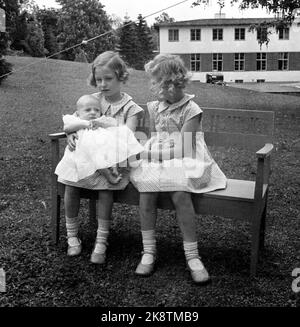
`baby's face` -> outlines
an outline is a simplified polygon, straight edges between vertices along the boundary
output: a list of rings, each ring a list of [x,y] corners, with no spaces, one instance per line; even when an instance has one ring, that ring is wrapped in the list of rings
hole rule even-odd
[[[80,104],[77,109],[77,113],[80,119],[87,120],[89,121],[100,117],[101,115],[99,104],[94,102],[87,102],[89,103]]]

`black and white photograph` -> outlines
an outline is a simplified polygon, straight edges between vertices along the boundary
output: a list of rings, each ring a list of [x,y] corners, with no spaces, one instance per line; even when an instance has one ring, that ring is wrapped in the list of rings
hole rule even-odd
[[[88,326],[117,325],[201,325],[206,309],[219,308],[284,308],[288,310],[300,307],[300,127],[300,0],[127,0],[0,0],[0,310],[18,308],[24,314],[34,308],[40,308],[41,317],[55,323],[55,309],[71,309],[62,313],[65,320],[75,324],[89,316]],[[18,319],[14,311],[6,311],[9,319]],[[209,319],[218,319],[218,312],[210,311]]]

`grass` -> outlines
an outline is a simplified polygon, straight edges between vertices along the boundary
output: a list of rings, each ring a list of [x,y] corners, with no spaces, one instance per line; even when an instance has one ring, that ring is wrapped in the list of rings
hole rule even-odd
[[[87,202],[82,203],[81,215],[82,219],[81,233],[84,247],[82,255],[76,258],[67,258],[65,236],[64,219],[62,219],[60,244],[55,248],[50,241],[50,148],[47,134],[61,130],[61,114],[74,112],[74,104],[80,95],[95,92],[85,81],[89,72],[87,64],[50,60],[42,62],[38,59],[22,57],[7,57],[17,70],[33,62],[28,68],[8,77],[0,87],[1,140],[0,169],[0,265],[6,272],[7,292],[0,295],[0,306],[86,306],[97,307],[124,306],[133,307],[138,306],[161,307],[181,306],[198,307],[204,306],[281,307],[299,307],[299,298],[291,289],[293,268],[300,267],[299,244],[299,182],[297,178],[299,174],[299,97],[261,93],[241,89],[192,83],[186,92],[196,94],[203,107],[243,108],[274,111],[276,115],[275,130],[275,147],[266,232],[266,247],[261,259],[257,277],[249,280],[248,271],[250,248],[249,225],[243,222],[236,222],[218,217],[202,216],[197,220],[198,236],[201,255],[213,279],[213,283],[205,287],[194,287],[185,266],[180,232],[173,212],[159,210],[158,225],[158,268],[154,275],[146,279],[137,278],[133,273],[140,257],[141,239],[139,231],[138,207],[114,204],[108,259],[105,267],[96,267],[88,262],[94,241],[96,229],[87,222]],[[232,151],[229,157],[217,157],[218,163],[229,177],[255,179],[255,156]],[[131,70],[130,80],[124,88],[138,103],[144,103],[151,99],[145,73]]]

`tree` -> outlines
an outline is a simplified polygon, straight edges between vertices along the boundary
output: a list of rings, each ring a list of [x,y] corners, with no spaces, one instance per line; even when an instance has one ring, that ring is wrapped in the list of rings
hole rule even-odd
[[[175,19],[169,16],[167,13],[163,12],[162,13],[160,16],[156,17],[155,18],[155,24],[166,23],[170,23],[175,22]]]
[[[9,74],[12,70],[12,64],[6,61],[3,56],[4,55],[6,54],[8,39],[8,34],[5,32],[0,32],[0,86],[2,81],[3,80],[9,76],[5,74]]]
[[[117,51],[119,51],[120,55],[124,61],[125,61],[128,66],[135,68],[137,63],[138,63],[139,57],[138,46],[139,44],[137,34],[137,30],[135,22],[131,21],[129,17],[125,17],[125,19],[123,25],[120,30],[119,38],[119,42],[116,48]]]
[[[99,1],[95,0],[56,0],[62,6],[58,24],[59,26],[59,32],[58,39],[61,49],[67,49],[77,44],[80,44],[83,40],[87,40],[102,34],[111,30],[111,22],[105,11],[103,10],[104,6]],[[110,33],[85,44],[84,49],[88,56],[89,61],[92,61],[100,53],[104,51],[113,49],[115,44],[114,33]],[[79,47],[67,51],[62,54],[62,59],[70,60],[74,60],[77,52],[79,52]]]
[[[35,17],[35,10],[38,8],[35,4],[34,0],[0,0],[0,7],[6,11],[7,23],[6,23],[9,40],[11,41],[11,47],[18,50],[22,49],[29,54],[35,56],[44,56],[44,45],[43,33],[39,24]]]
[[[41,24],[44,34],[44,47],[47,51],[47,55],[53,55],[53,54],[58,52],[58,47],[57,40],[58,30],[57,25],[58,21],[59,11],[53,8],[49,9],[39,9],[36,14],[38,20]]]
[[[277,30],[291,25],[295,17],[295,9],[300,8],[300,0],[250,0],[232,0],[229,2],[233,5],[239,2],[239,8],[242,10],[250,8],[261,8],[265,9],[270,13],[274,13],[274,20],[271,22],[263,22],[259,24],[255,24],[250,27],[250,30],[265,30],[269,27],[273,27]],[[258,39],[260,44],[266,43],[270,42],[268,36],[270,33],[266,32],[261,34],[262,38]],[[195,0],[192,5],[197,6],[202,4],[207,5],[211,0]],[[225,5],[225,0],[216,0],[221,10]]]
[[[26,46],[28,46],[29,53],[34,57],[42,57],[45,55],[44,46],[44,34],[42,28],[40,24],[36,19],[34,15],[31,15],[27,21],[27,31],[26,36],[24,41],[25,41]]]
[[[6,30],[8,34],[9,39],[12,40],[14,39],[14,36],[16,32],[17,26],[17,17],[19,16],[20,10],[20,5],[19,0],[0,0],[0,8],[4,9],[6,14]]]
[[[138,22],[136,26],[136,29],[138,41],[137,49],[139,54],[137,63],[135,64],[135,68],[143,71],[145,63],[152,59],[154,47],[152,39],[151,31],[142,15],[140,14],[138,17]]]

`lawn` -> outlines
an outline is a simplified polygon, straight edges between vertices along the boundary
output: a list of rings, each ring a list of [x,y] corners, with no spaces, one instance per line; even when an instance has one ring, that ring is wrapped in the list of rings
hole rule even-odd
[[[61,114],[73,112],[76,100],[80,95],[96,91],[85,83],[90,69],[88,64],[20,57],[7,57],[16,70],[20,70],[7,78],[0,87],[0,135],[0,267],[6,271],[7,292],[0,294],[0,306],[88,306],[95,307],[124,306],[133,307],[137,306],[162,307],[181,306],[194,307],[209,306],[226,307],[230,306],[257,307],[265,306],[286,307],[300,306],[299,296],[291,290],[293,269],[300,266],[299,237],[299,154],[300,144],[299,121],[300,98],[295,96],[267,94],[241,89],[208,85],[196,82],[190,84],[186,92],[198,95],[198,102],[204,107],[216,107],[267,110],[275,111],[275,152],[273,158],[266,231],[266,247],[259,264],[257,277],[253,279],[248,278],[250,247],[249,224],[216,217],[206,216],[198,217],[197,224],[200,252],[213,280],[212,284],[202,287],[193,286],[185,264],[180,234],[173,211],[159,211],[158,224],[158,268],[154,275],[146,279],[136,277],[133,272],[140,258],[141,244],[137,207],[115,204],[113,211],[113,221],[109,243],[108,261],[105,267],[94,266],[89,261],[95,237],[95,226],[89,225],[87,217],[87,203],[83,201],[81,213],[82,220],[81,231],[84,246],[82,255],[76,258],[67,258],[64,219],[62,221],[60,242],[57,248],[50,243],[50,146],[47,134],[62,130]],[[216,151],[216,159],[228,177],[255,179],[255,154],[233,152],[227,157],[218,156]],[[131,71],[130,79],[124,88],[138,103],[144,103],[151,99],[145,72]]]

